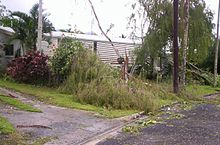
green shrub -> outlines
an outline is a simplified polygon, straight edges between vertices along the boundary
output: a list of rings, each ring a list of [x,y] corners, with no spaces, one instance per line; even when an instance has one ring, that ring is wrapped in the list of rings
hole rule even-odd
[[[71,72],[70,74],[64,83],[60,86],[60,90],[67,93],[77,93],[79,87],[82,88],[87,83],[89,83],[94,80],[101,80],[104,78],[117,78],[118,76],[117,71],[109,66],[101,62],[94,53],[89,50],[81,48],[76,51],[75,50],[75,55],[73,57],[72,61]]]
[[[83,48],[83,44],[73,39],[67,38],[63,38],[65,39],[62,39],[59,46],[56,50],[54,55],[53,56],[50,60],[50,67],[52,71],[53,75],[55,79],[55,84],[58,85],[64,81],[70,73],[71,69],[71,66],[73,62],[73,56],[74,56],[76,51]]]

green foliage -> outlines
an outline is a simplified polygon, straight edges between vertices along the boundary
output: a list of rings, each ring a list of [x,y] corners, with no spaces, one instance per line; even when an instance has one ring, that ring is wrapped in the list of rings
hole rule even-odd
[[[1,116],[0,117],[0,144],[3,145],[21,145],[26,144],[25,141],[24,137],[20,134],[19,134],[11,123],[5,118]]]
[[[64,81],[69,75],[71,70],[71,66],[73,63],[73,58],[76,52],[77,51],[81,51],[81,49],[83,49],[82,43],[79,42],[69,38],[65,38],[63,39],[62,39],[59,46],[56,50],[55,53],[49,61],[52,72],[55,77],[56,86],[57,85],[58,85]]]
[[[5,134],[9,134],[15,132],[15,129],[12,124],[8,122],[8,120],[0,116],[0,135]]]
[[[81,104],[73,100],[74,96],[69,94],[64,93],[60,93],[56,88],[52,88],[37,86],[25,84],[22,84],[14,82],[4,80],[0,79],[0,86],[3,87],[17,91],[28,95],[31,96],[40,101],[42,101],[48,104],[56,105],[57,106],[71,108],[83,110],[91,111],[99,113],[102,116],[109,118],[115,118],[130,115],[138,112],[135,110],[117,110],[115,109],[109,110],[105,108],[93,106],[94,105],[89,105]]]
[[[38,19],[38,12],[39,4],[35,4],[31,9],[28,15],[24,13],[19,11],[11,12],[9,16],[5,16],[1,18],[0,19],[1,23],[2,21],[3,26],[11,27],[15,32],[11,39],[17,39],[21,40],[24,46],[29,49],[36,49],[37,35]],[[43,33],[47,33],[50,32],[55,29],[52,24],[48,19],[48,14],[44,14],[43,17]]]
[[[219,92],[220,90],[219,88],[214,88],[210,86],[200,85],[189,85],[186,87],[186,91],[189,96],[193,97],[197,97],[199,98],[200,96],[200,99],[203,95],[212,94]]]
[[[128,133],[135,134],[140,133],[140,129],[142,129],[138,126],[126,126],[122,128],[122,131],[126,133]]]
[[[159,100],[164,100],[168,99],[168,93],[162,89],[165,89],[156,85],[153,87],[142,81],[134,78],[130,78],[128,84],[124,84],[124,82],[118,78],[118,72],[109,66],[101,62],[93,53],[88,50],[82,50],[77,52],[75,56],[74,56],[71,73],[67,79],[60,88],[61,91],[66,93],[66,92],[74,94],[74,100],[81,103],[90,104],[107,108],[108,109],[132,109],[149,112],[157,110],[160,105],[161,101]]]
[[[145,76],[153,76],[155,72],[153,64],[160,58],[166,58],[162,61],[159,62],[162,67],[162,69],[169,70],[169,69],[166,57],[170,57],[163,55],[168,51],[172,51],[172,41],[173,19],[172,21],[173,12],[172,1],[164,0],[152,1],[154,0],[140,0],[139,2],[146,11],[149,24],[148,30],[144,39],[144,43],[142,47],[137,52],[137,64],[139,64],[143,67],[141,72],[145,73]],[[206,6],[205,2],[202,0],[192,0],[190,3],[190,9],[189,32],[189,48],[187,51],[187,58],[189,62],[193,62],[195,64],[201,64],[205,60],[208,53],[208,48],[212,45],[213,41],[213,37],[212,30],[214,26],[212,22],[213,18],[213,13]],[[179,21],[179,41],[181,44],[183,37],[183,1],[180,1],[180,8],[179,12],[180,16]]]
[[[214,65],[215,53],[216,43],[215,41],[214,46],[213,44],[210,48],[209,46],[208,55],[206,59],[203,63],[199,65],[199,67],[205,70],[210,72],[214,72]],[[217,68],[218,74],[220,73],[220,67]],[[218,64],[220,64],[220,57],[218,57]],[[219,55],[220,53],[220,48],[218,49],[219,51]]]
[[[162,123],[155,120],[146,120],[148,121],[143,120],[139,120],[137,123],[142,126],[148,127],[156,124],[159,124]]]
[[[121,82],[119,82],[115,79],[104,79],[100,81],[95,80],[87,84],[82,88],[78,88],[80,89],[76,95],[76,100],[81,102],[82,103],[95,104],[93,105],[99,106],[103,106],[110,109],[112,108],[119,109],[134,109],[142,111],[143,110],[147,112],[152,112],[158,109],[158,96],[155,96],[152,92],[146,91],[147,89],[143,83],[143,87],[138,86],[137,87],[135,83],[131,83],[130,86],[125,85]]]
[[[206,8],[206,4],[204,1],[200,0],[193,0],[191,3],[189,13],[190,11],[189,24],[189,44],[188,57],[187,55],[188,61],[193,62],[196,64],[200,64],[205,60],[208,55],[208,51],[211,46],[213,45],[214,37],[212,33],[212,29],[214,28],[214,24],[212,22],[214,14],[213,13],[210,9]]]
[[[6,96],[0,95],[0,102],[4,103],[11,106],[15,107],[21,110],[32,112],[41,112],[41,111],[35,108],[34,108],[31,106],[27,104],[23,103],[20,101],[13,98],[8,97]]]
[[[118,78],[118,76],[117,71],[112,68],[109,66],[101,62],[94,53],[89,50],[81,48],[77,50],[76,49],[73,57],[72,55],[71,65],[69,68],[71,67],[71,72],[67,79],[64,83],[60,88],[62,91],[70,93],[77,93],[79,87],[83,88],[84,86],[84,84],[89,83],[95,79],[99,81],[106,78],[112,79],[113,78]]]
[[[0,18],[6,15],[7,14],[7,10],[5,5],[2,4],[1,0],[0,1]],[[0,26],[2,24],[0,20]]]

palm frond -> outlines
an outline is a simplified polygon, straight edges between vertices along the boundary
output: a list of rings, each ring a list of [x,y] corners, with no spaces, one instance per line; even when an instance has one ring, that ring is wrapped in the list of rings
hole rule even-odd
[[[30,13],[29,11],[31,17],[37,19],[38,18],[38,14],[39,4],[37,3],[35,4],[34,4],[32,8],[30,9]]]

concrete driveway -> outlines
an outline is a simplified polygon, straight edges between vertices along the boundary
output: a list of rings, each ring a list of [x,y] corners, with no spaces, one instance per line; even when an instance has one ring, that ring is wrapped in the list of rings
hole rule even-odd
[[[47,105],[43,103],[38,101],[34,101],[29,98],[25,98],[21,93],[13,92],[3,88],[0,88],[0,92],[4,94],[8,94],[10,93],[17,97],[17,99],[21,100],[22,102],[30,104],[39,109],[44,113],[39,113],[27,112],[14,109],[10,107],[0,107],[0,114],[5,117],[20,131],[28,135],[32,140],[43,137],[55,137],[56,139],[51,141],[46,144],[49,145],[76,145],[85,143],[88,140],[103,133],[118,127],[122,126],[125,122],[124,120],[120,119],[108,119],[97,117],[94,113],[83,111],[52,106],[53,105]]]

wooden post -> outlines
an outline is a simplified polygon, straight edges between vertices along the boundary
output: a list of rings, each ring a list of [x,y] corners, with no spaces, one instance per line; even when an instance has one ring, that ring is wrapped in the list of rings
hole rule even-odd
[[[42,39],[42,0],[39,0],[39,9],[38,24],[38,28],[37,32],[38,30],[37,43],[37,50],[40,51],[41,51],[41,49],[42,43],[41,45]]]
[[[179,74],[178,69],[178,59],[179,59],[178,55],[179,51],[178,44],[178,8],[179,0],[174,0],[173,3],[173,19],[174,17],[173,26],[173,46],[174,50],[173,55],[174,64],[173,73],[173,89],[174,93],[179,93],[179,81],[178,77],[179,79],[178,72]]]
[[[129,78],[128,73],[128,69],[129,59],[126,51],[125,62],[125,82],[127,83]]]
[[[94,41],[93,44],[93,50],[96,55],[97,55],[97,41]]]

